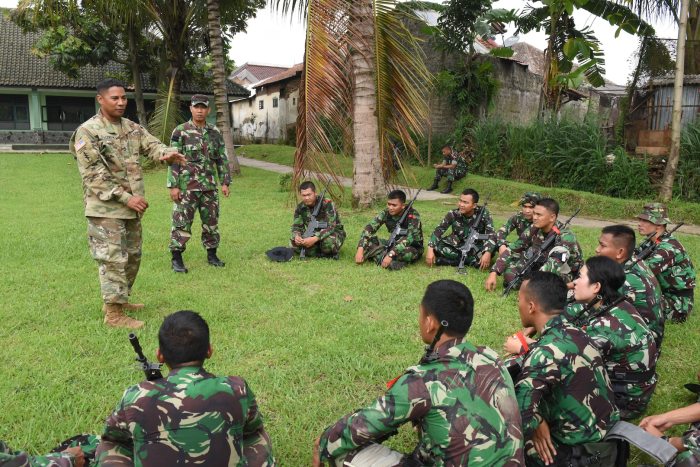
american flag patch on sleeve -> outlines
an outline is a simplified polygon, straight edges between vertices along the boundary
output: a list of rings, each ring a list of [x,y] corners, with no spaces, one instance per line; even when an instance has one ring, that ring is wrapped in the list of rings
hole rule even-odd
[[[78,151],[84,147],[86,143],[83,139],[80,139],[75,145],[75,151]]]

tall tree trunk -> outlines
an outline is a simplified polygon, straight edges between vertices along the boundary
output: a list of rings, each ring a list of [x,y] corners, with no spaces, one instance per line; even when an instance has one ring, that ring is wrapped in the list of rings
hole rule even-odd
[[[386,187],[382,175],[378,120],[377,115],[377,88],[375,66],[376,49],[375,44],[375,31],[373,2],[369,0],[354,0],[350,8],[349,34],[357,37],[366,47],[351,50],[351,57],[353,84],[353,107],[352,111],[354,152],[353,188],[352,193],[353,205],[360,207],[368,207],[385,195]]]
[[[685,58],[685,75],[692,75],[700,74],[700,1],[696,0],[691,0],[689,7],[689,11],[687,29],[686,35],[687,39]]]
[[[136,32],[133,26],[128,25],[128,39],[129,57],[134,87],[134,99],[136,104],[139,123],[143,126],[147,126],[147,116],[144,101],[140,68],[138,61],[138,57],[136,39]]]
[[[220,0],[207,0],[208,16],[208,33],[210,41],[211,51],[213,62],[213,71],[214,92],[216,104],[216,117],[217,125],[222,133],[229,161],[229,165],[232,172],[236,174],[240,174],[240,166],[235,151],[231,128],[230,109],[227,96],[226,79],[223,44],[221,37]]]
[[[684,66],[686,34],[689,6],[690,0],[681,0],[681,10],[678,37],[674,88],[670,154],[665,169],[659,196],[662,201],[667,202],[671,199],[679,158],[681,130],[682,102],[682,96],[684,76]]]

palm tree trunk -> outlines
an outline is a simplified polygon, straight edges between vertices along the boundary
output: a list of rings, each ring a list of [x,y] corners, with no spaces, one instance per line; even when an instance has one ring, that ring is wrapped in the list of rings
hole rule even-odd
[[[138,61],[136,38],[136,32],[133,26],[129,25],[128,28],[128,41],[129,57],[134,87],[134,99],[136,104],[139,123],[143,126],[147,126],[147,118],[144,101],[140,68]]]
[[[357,0],[352,2],[350,14],[349,34],[357,37],[366,47],[351,50],[351,57],[353,84],[353,107],[352,112],[354,152],[353,190],[352,188],[353,205],[360,207],[369,207],[385,195],[386,187],[382,176],[381,153],[377,115],[377,88],[374,58],[376,53],[373,2],[369,0]]]
[[[227,95],[223,45],[221,34],[220,4],[219,0],[207,0],[208,16],[208,31],[213,62],[213,71],[214,92],[216,104],[216,115],[217,127],[221,130],[225,145],[231,171],[236,174],[240,174],[240,166],[237,158],[235,152],[231,128],[230,110]]]
[[[671,199],[678,164],[680,147],[682,105],[682,96],[684,76],[684,66],[686,34],[689,6],[690,0],[681,0],[681,10],[678,37],[676,66],[674,88],[670,154],[665,169],[659,196],[662,201],[667,202]]]
[[[687,28],[687,37],[688,41],[686,45],[685,64],[685,74],[690,75],[700,74],[700,1],[696,0],[691,0],[689,7],[688,23]]]

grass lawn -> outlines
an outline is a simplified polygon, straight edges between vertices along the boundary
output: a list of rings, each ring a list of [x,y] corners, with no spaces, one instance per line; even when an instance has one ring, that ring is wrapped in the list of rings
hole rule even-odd
[[[418,304],[427,283],[444,278],[466,281],[476,299],[475,317],[469,340],[500,350],[504,337],[519,327],[515,294],[505,299],[482,290],[486,274],[471,269],[467,276],[457,276],[453,268],[428,268],[422,263],[393,273],[371,265],[357,266],[352,261],[360,231],[374,212],[353,210],[344,205],[340,211],[349,236],[340,261],[318,260],[271,263],[263,256],[266,249],[287,243],[293,203],[288,193],[279,192],[279,174],[244,168],[243,177],[234,180],[231,198],[222,200],[220,256],[228,263],[224,270],[209,267],[197,237],[185,254],[189,275],[171,273],[167,248],[171,210],[163,169],[146,173],[145,179],[150,207],[144,219],[144,256],[132,300],[148,304],[140,315],[148,324],[138,335],[149,358],[155,353],[157,330],[164,316],[178,309],[195,309],[209,321],[215,353],[206,368],[215,373],[245,376],[257,396],[277,456],[284,466],[309,465],[312,443],[324,427],[383,393],[386,382],[417,362],[424,350],[417,331]],[[97,432],[127,386],[138,383],[144,376],[132,367],[133,355],[125,331],[103,326],[96,266],[88,253],[79,174],[70,155],[4,154],[0,156],[0,215],[5,225],[0,243],[0,320],[0,344],[3,348],[3,371],[0,380],[0,439],[37,454],[46,451],[63,439],[81,432]],[[683,325],[669,325],[659,366],[660,380],[650,412],[664,411],[693,401],[681,385],[694,380],[700,361],[699,312]],[[451,207],[439,202],[417,202],[427,236]],[[592,254],[599,231],[590,229],[575,229],[586,255]],[[680,236],[696,263],[700,265],[700,237]],[[408,426],[390,444],[410,451],[414,435]]]
[[[477,190],[481,195],[490,198],[489,204],[497,210],[508,211],[513,209],[511,203],[519,199],[524,191],[537,191],[557,199],[564,208],[564,214],[571,214],[576,208],[581,207],[581,216],[599,219],[623,219],[634,218],[648,200],[637,200],[616,198],[562,188],[546,187],[470,174],[466,178],[455,183],[455,193],[468,186]],[[292,146],[259,144],[261,145],[247,145],[238,150],[238,154],[248,157],[286,165],[293,165],[295,150]],[[671,219],[675,222],[682,221],[691,224],[700,225],[700,204],[673,199],[669,204]],[[417,166],[408,166],[408,182],[402,178],[396,180],[398,184],[427,187],[431,184],[434,177],[434,169]],[[353,177],[352,158],[339,156],[337,165],[344,176]],[[443,189],[445,181],[443,180],[441,185]]]

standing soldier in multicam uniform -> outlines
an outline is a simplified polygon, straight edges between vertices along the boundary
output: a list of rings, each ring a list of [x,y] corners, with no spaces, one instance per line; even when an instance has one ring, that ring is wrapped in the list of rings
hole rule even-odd
[[[205,121],[210,111],[208,96],[196,94],[191,99],[191,120],[176,127],[171,136],[171,144],[184,154],[187,160],[186,164],[170,166],[168,173],[167,186],[170,191],[170,197],[175,203],[173,208],[170,247],[172,258],[172,267],[175,272],[187,273],[182,255],[191,236],[191,229],[196,211],[199,211],[202,228],[201,241],[207,252],[207,259],[209,264],[216,267],[222,267],[226,264],[218,258],[217,254],[220,238],[218,228],[219,204],[216,175],[221,183],[223,195],[228,198],[230,194],[229,186],[231,181],[224,141],[218,129]]]
[[[625,283],[620,291],[634,307],[643,319],[653,336],[658,351],[660,349],[664,328],[664,318],[661,307],[661,288],[653,273],[643,261],[639,261],[633,254],[636,243],[634,230],[624,225],[611,225],[603,228],[598,241],[598,246],[595,251],[597,256],[605,256],[615,261],[623,266],[626,277]]]
[[[129,298],[140,266],[142,238],[141,217],[149,206],[144,196],[145,192],[140,160],[142,155],[156,161],[182,162],[186,159],[177,151],[164,145],[139,125],[122,117],[126,109],[127,101],[124,85],[113,79],[101,81],[97,86],[97,100],[100,105],[99,113],[81,125],[71,137],[70,144],[71,151],[76,159],[83,185],[85,212],[88,222],[88,237],[91,255],[98,264],[105,324],[115,327],[140,328],[144,323],[125,315],[123,310],[134,311],[143,308],[143,304],[129,304]]]
[[[637,216],[639,222],[638,229],[641,234],[647,236],[654,233],[654,239],[657,243],[656,249],[653,254],[644,260],[653,272],[661,285],[662,293],[662,309],[666,319],[676,322],[684,322],[693,310],[694,300],[694,291],[696,284],[696,274],[690,257],[681,243],[676,237],[666,232],[666,226],[670,223],[666,207],[659,203],[652,203],[645,206],[643,212]]]
[[[470,465],[499,466],[523,466],[523,460],[520,418],[512,382],[496,353],[487,347],[472,345],[465,336],[471,326],[474,302],[470,290],[464,285],[448,279],[429,284],[420,305],[419,326],[422,340],[430,346],[421,362],[388,384],[388,392],[368,406],[344,417],[326,429],[316,443],[313,466],[319,466],[324,460],[336,465],[370,466],[423,465],[450,467]],[[418,431],[419,443],[411,454],[405,455],[378,444],[406,422],[411,422]]]
[[[659,354],[652,334],[635,308],[625,300],[614,304],[621,296],[620,291],[625,281],[625,274],[620,264],[605,256],[595,256],[588,259],[574,283],[574,296],[576,303],[571,305],[566,312],[567,317],[572,323],[585,331],[602,355],[614,393],[615,403],[623,420],[631,420],[643,414],[654,392],[658,379],[655,369]]]
[[[178,311],[165,318],[158,335],[159,347],[156,353],[158,361],[167,365],[171,371],[165,378],[141,383],[127,389],[106,423],[96,455],[99,465],[105,467],[131,465],[154,467],[178,465],[255,466],[263,467],[276,465],[270,440],[265,430],[255,397],[245,381],[238,376],[218,377],[203,369],[204,360],[212,356],[208,325],[200,315],[192,311]]]
[[[369,259],[373,259],[384,268],[399,269],[407,264],[417,261],[422,255],[424,249],[422,227],[419,213],[412,206],[408,214],[404,226],[408,234],[399,238],[394,246],[382,260],[382,256],[387,240],[378,240],[377,233],[380,227],[384,224],[390,233],[394,230],[406,207],[406,194],[400,190],[394,190],[388,194],[387,208],[380,212],[364,229],[360,238],[355,258],[355,263],[360,264]]]
[[[495,245],[495,235],[492,219],[487,207],[478,206],[479,194],[475,190],[468,188],[463,191],[458,202],[458,209],[449,211],[445,217],[432,234],[426,256],[426,262],[430,267],[434,264],[458,266],[461,255],[460,249],[474,228],[481,234],[488,235],[489,239],[477,241],[473,253],[468,256],[465,265],[479,267],[484,270],[490,266],[492,253]],[[485,210],[478,226],[472,226],[481,211]],[[452,232],[450,236],[445,236],[446,231],[451,228]]]
[[[516,394],[522,416],[523,431],[526,442],[526,465],[543,465],[554,462],[558,465],[566,465],[575,459],[582,462],[574,465],[612,466],[616,456],[616,445],[602,440],[620,417],[615,405],[612,390],[601,355],[585,332],[571,324],[561,316],[567,301],[567,286],[558,275],[548,272],[536,271],[520,286],[518,305],[522,325],[534,328],[541,337],[526,350],[523,363],[515,382]],[[598,459],[593,456],[597,451]]]
[[[499,228],[496,233],[496,246],[498,249],[498,254],[502,253],[508,248],[507,236],[515,229],[518,238],[532,225],[533,212],[536,202],[542,198],[540,194],[535,192],[526,192],[521,198],[519,202],[521,208],[520,212],[516,213],[507,220],[504,225]]]
[[[499,256],[490,273],[485,283],[486,290],[495,291],[497,276],[504,275],[504,286],[515,278],[518,271],[532,254],[534,249],[539,249],[546,238],[556,227],[557,236],[553,246],[548,252],[544,252],[545,262],[540,265],[535,265],[534,269],[558,274],[568,283],[575,277],[583,262],[581,248],[573,232],[569,228],[563,229],[563,224],[557,220],[559,212],[559,204],[551,198],[543,198],[536,202],[533,214],[533,224]]]
[[[442,177],[447,177],[447,187],[440,193],[447,194],[453,191],[452,185],[454,181],[463,178],[467,173],[467,164],[465,159],[459,154],[454,151],[451,146],[445,145],[441,150],[444,158],[442,163],[433,165],[436,170],[436,173],[433,184],[427,189],[429,191],[436,190]]]
[[[340,250],[346,237],[346,233],[337,210],[332,200],[327,198],[322,199],[316,193],[316,188],[313,182],[306,181],[299,185],[299,193],[302,199],[295,209],[290,241],[297,253],[304,247],[306,256],[338,259]],[[316,220],[325,224],[324,228],[320,229],[308,238],[302,238],[311,221],[312,213],[318,203],[322,203]]]

